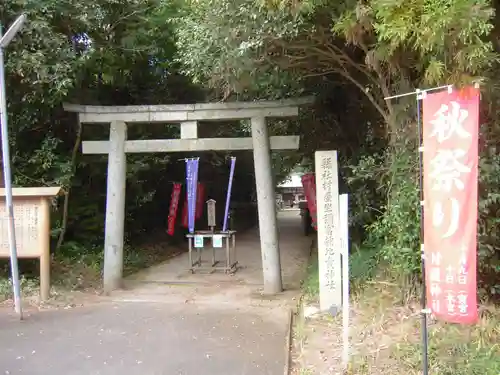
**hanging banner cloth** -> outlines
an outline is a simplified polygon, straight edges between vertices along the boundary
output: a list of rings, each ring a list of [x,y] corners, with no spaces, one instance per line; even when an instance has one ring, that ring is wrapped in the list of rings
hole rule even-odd
[[[173,186],[169,211],[168,220],[168,226],[167,233],[170,235],[174,235],[175,231],[175,222],[177,215],[182,185],[179,183],[174,183]]]
[[[479,89],[468,87],[461,90],[450,90],[426,95],[423,99],[423,154],[424,236],[426,287],[428,306],[437,318],[452,323],[472,324],[478,321],[476,269],[478,204],[478,153]]]
[[[197,192],[197,201],[196,206],[195,219],[198,220],[201,216],[203,212],[205,202],[203,202],[204,197],[205,193],[205,185],[202,183],[198,183]],[[188,228],[188,208],[187,199],[186,197],[183,207],[182,211],[181,224],[183,227]]]
[[[198,172],[199,158],[193,159],[186,159],[186,180],[187,194],[188,226],[189,233],[194,233],[195,222],[196,208],[196,204]]]
[[[223,226],[224,233],[227,229],[227,222],[228,218],[229,210],[231,195],[232,185],[234,173],[236,158],[237,157],[231,157],[231,162],[229,179],[228,184],[227,194],[226,201],[224,217]]]
[[[317,220],[316,190],[315,177],[314,173],[307,173],[301,177],[303,189],[304,189],[304,194],[306,198],[309,212],[312,220],[312,227],[317,228],[316,222]]]
[[[183,205],[182,213],[181,224],[184,228],[188,228],[188,207],[187,198],[186,198]]]
[[[195,216],[197,220],[201,218],[203,211],[205,203],[205,190],[206,192],[205,185],[202,183],[198,183],[197,192],[196,214]]]

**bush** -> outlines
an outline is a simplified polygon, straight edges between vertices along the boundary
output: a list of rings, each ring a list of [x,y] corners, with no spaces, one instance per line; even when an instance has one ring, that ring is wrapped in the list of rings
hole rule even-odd
[[[361,249],[377,249],[379,259],[386,264],[391,274],[397,278],[416,281],[420,274],[420,214],[418,176],[418,157],[415,146],[406,141],[396,146],[387,148],[384,154],[376,157],[370,156],[362,158],[358,164],[351,167],[352,175],[348,180],[351,191],[360,191],[352,187],[365,184],[371,187],[375,182],[379,187],[378,193],[386,197],[386,202],[379,207],[370,207],[364,191],[352,194],[353,204],[358,212],[377,210],[381,213],[370,222],[365,222],[367,234]],[[478,266],[480,295],[496,298],[500,295],[500,250],[498,245],[500,232],[500,156],[488,151],[487,147],[481,154],[479,170],[479,188],[478,255]]]

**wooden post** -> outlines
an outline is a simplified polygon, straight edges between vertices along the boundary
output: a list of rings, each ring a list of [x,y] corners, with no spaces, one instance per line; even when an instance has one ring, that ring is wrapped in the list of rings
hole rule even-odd
[[[104,293],[108,294],[112,291],[121,287],[123,270],[124,226],[125,204],[126,176],[126,164],[125,143],[127,135],[126,123],[122,121],[113,121],[110,126],[110,148],[108,158],[108,166],[105,227],[104,266]]]
[[[39,229],[39,238],[40,260],[40,297],[41,301],[46,301],[50,296],[50,266],[51,262],[50,245],[50,209],[49,198],[45,197],[40,197]]]

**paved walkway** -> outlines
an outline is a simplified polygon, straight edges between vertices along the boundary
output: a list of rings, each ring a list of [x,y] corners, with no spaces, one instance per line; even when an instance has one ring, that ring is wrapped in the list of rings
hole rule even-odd
[[[291,298],[298,294],[300,281],[304,275],[310,240],[301,234],[299,211],[285,211],[280,214],[280,241],[284,282],[287,292],[273,298],[260,295],[262,273],[257,231],[246,233],[238,238],[239,260],[243,268],[233,276],[222,274],[191,274],[187,272],[187,256],[182,255],[133,277],[127,284],[128,288],[94,304],[75,309],[36,312],[20,323],[10,314],[0,314],[0,374],[65,374],[176,375],[250,375],[283,374],[285,362],[285,345],[288,326],[288,305],[295,303]]]
[[[231,304],[236,300],[240,303],[244,301],[246,305],[254,305],[259,302],[272,300],[274,305],[279,301],[288,302],[300,292],[300,284],[305,275],[311,241],[311,237],[304,236],[301,227],[299,211],[295,209],[280,211],[278,218],[280,241],[280,254],[284,289],[284,293],[270,299],[261,295],[263,282],[262,265],[258,228],[246,232],[237,236],[236,243],[239,267],[237,273],[229,275],[222,272],[210,273],[195,272],[194,274],[189,271],[189,262],[187,253],[180,255],[169,261],[147,269],[129,278],[126,283],[126,291],[114,295],[119,299],[124,300],[131,298],[144,301],[155,301],[174,300],[203,303],[204,302],[224,304]],[[223,250],[217,250],[216,259],[225,259],[222,254]],[[211,250],[202,259],[211,260]]]

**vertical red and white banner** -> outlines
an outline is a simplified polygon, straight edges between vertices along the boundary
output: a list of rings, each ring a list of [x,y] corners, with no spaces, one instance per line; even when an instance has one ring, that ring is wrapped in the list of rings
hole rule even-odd
[[[313,173],[309,173],[303,175],[301,179],[305,197],[307,201],[308,207],[312,220],[312,225],[315,229],[317,227],[316,222],[317,214],[316,195],[316,191],[315,176]]]
[[[188,205],[187,198],[186,198],[183,205],[182,216],[181,221],[181,225],[186,228],[188,228]]]
[[[202,183],[198,183],[197,194],[196,209],[195,216],[197,220],[201,218],[203,211],[205,203],[205,185]]]
[[[173,186],[169,211],[168,220],[168,226],[167,233],[172,236],[175,232],[175,222],[177,214],[179,201],[181,193],[181,186],[183,186],[179,183],[174,183]]]
[[[427,300],[428,306],[437,318],[451,323],[472,324],[478,320],[476,271],[478,202],[478,157],[479,89],[468,87],[460,90],[446,91],[426,95],[423,99],[423,181],[424,203],[424,244]]]

